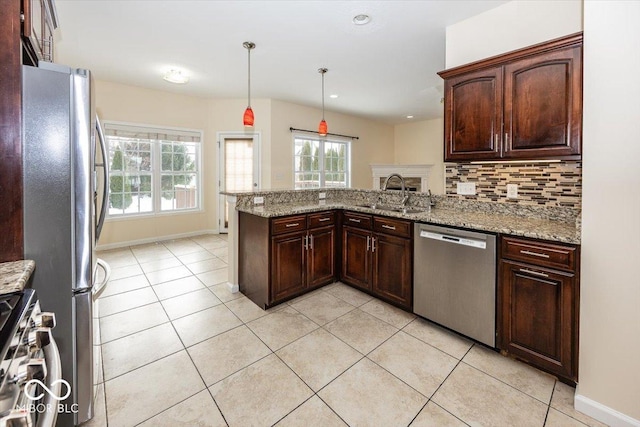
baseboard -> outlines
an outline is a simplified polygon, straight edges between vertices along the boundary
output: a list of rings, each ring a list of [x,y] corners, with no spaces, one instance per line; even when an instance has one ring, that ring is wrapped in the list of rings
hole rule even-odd
[[[578,411],[612,427],[640,427],[640,421],[606,406],[598,402],[581,395],[576,394],[574,398],[574,408]]]
[[[178,239],[210,234],[219,234],[217,230],[201,230],[197,231],[170,235],[158,236],[150,238],[132,240],[107,244],[98,244],[95,250],[108,250],[138,245]]]

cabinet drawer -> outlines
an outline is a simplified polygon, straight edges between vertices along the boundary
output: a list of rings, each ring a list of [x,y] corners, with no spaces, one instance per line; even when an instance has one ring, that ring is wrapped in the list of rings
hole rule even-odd
[[[411,221],[396,219],[385,217],[379,217],[377,216],[373,218],[373,227],[374,231],[387,234],[410,238],[412,235],[412,225]]]
[[[271,223],[272,225],[271,231],[273,235],[304,230],[306,229],[306,215],[301,215],[299,216],[292,216],[280,218],[273,219]]]
[[[502,244],[502,258],[517,260],[537,265],[550,267],[564,270],[575,271],[576,267],[576,247],[566,246],[507,237],[503,237]]]
[[[372,225],[372,219],[371,215],[366,215],[350,212],[344,211],[344,218],[343,225],[348,226],[356,227],[366,229],[371,229]]]
[[[326,212],[322,212],[308,215],[308,225],[310,229],[313,228],[322,227],[332,225],[334,225],[335,221],[335,211],[327,211]]]

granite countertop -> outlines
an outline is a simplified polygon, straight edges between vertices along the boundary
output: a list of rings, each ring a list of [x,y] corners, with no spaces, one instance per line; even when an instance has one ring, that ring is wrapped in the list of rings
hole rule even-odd
[[[0,263],[0,295],[21,291],[24,289],[35,267],[35,262],[31,260],[23,260],[21,261],[17,261]]]
[[[580,244],[580,234],[575,223],[549,219],[528,218],[524,216],[501,214],[496,214],[467,210],[439,208],[437,207],[428,211],[406,214],[358,206],[347,201],[326,201],[313,203],[307,202],[275,204],[266,206],[238,207],[238,211],[269,218],[290,215],[307,213],[331,209],[345,209],[365,213],[406,219],[418,222],[452,226],[476,230],[512,235],[573,244]]]

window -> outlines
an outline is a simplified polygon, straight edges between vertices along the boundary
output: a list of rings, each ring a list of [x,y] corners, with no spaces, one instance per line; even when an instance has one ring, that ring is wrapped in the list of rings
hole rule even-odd
[[[298,135],[294,135],[294,182],[295,188],[343,187],[350,187],[350,142],[346,141],[327,139],[322,139]]]
[[[109,177],[109,217],[118,217],[141,214],[150,214],[201,209],[201,174],[200,157],[202,132],[178,129],[160,129],[115,123],[105,123],[105,135],[108,149]]]

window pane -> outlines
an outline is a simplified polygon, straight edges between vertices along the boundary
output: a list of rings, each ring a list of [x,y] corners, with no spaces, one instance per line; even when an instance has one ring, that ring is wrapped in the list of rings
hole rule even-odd
[[[314,188],[322,186],[331,187],[347,187],[349,180],[349,142],[323,140],[315,140],[298,136],[294,140],[294,183],[296,188]]]
[[[294,139],[294,166],[295,188],[316,188],[320,186],[320,141],[301,138]]]
[[[253,139],[228,138],[224,140],[225,172],[225,178],[224,182],[226,191],[247,191],[253,189]]]
[[[167,136],[168,132],[136,126],[131,130],[123,125],[114,125],[113,130],[105,123],[109,156],[110,175],[109,180],[109,215],[124,215],[154,212],[156,204],[154,200],[154,188],[160,188],[159,203],[161,211],[176,209],[193,209],[199,207],[199,169],[200,143],[157,139],[159,134]],[[154,158],[154,150],[160,150],[159,155]],[[177,132],[170,132],[172,137]]]

